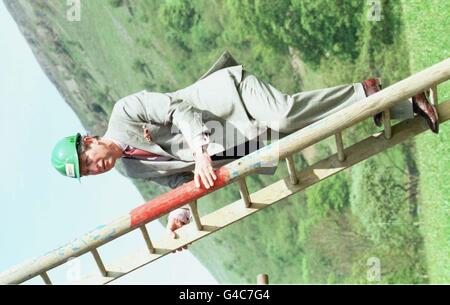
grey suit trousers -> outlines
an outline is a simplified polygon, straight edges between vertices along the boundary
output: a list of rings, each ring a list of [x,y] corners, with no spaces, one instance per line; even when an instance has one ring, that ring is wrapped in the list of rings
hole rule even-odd
[[[310,91],[301,92],[291,95],[281,92],[270,84],[266,83],[244,69],[242,80],[238,87],[238,91],[249,115],[255,120],[280,133],[292,133],[354,103],[366,97],[364,90],[361,83],[348,84],[327,88]],[[398,103],[390,109],[391,119],[397,119],[401,120],[414,117],[412,103],[409,99]]]

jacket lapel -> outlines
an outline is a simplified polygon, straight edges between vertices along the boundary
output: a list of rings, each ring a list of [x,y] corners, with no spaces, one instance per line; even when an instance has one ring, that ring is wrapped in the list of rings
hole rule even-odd
[[[139,149],[142,149],[159,155],[168,157],[172,158],[176,158],[176,157],[162,149],[160,146],[153,142],[149,142],[145,139],[144,134],[142,129],[132,125],[128,124],[128,126],[124,127],[123,126],[123,130],[113,129],[115,128],[109,128],[107,132],[105,133],[105,137],[114,139],[124,144],[130,145]]]

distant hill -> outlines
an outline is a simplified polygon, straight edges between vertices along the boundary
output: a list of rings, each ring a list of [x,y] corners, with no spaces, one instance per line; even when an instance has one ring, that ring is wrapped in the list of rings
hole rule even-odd
[[[289,93],[358,81],[372,73],[380,74],[388,84],[409,74],[406,48],[401,35],[397,33],[399,26],[400,7],[387,2],[389,15],[378,23],[371,23],[363,18],[366,14],[360,1],[350,1],[338,9],[333,1],[302,2],[296,1],[216,1],[202,0],[189,2],[185,1],[131,0],[81,1],[80,21],[69,21],[66,16],[69,6],[63,1],[3,0],[18,24],[42,68],[80,119],[84,127],[93,134],[102,135],[106,129],[109,115],[115,102],[120,98],[143,89],[164,92],[176,90],[192,83],[202,75],[225,49],[229,50],[245,67],[283,91]],[[190,249],[221,283],[254,283],[256,274],[269,273],[271,283],[367,283],[367,259],[376,256],[381,257],[385,270],[383,282],[423,282],[424,267],[421,255],[421,238],[413,224],[416,199],[413,194],[405,202],[410,190],[399,188],[392,189],[369,181],[387,181],[389,185],[404,185],[409,178],[413,179],[412,143],[407,143],[350,170],[343,172],[303,192],[192,245]],[[237,186],[230,185],[201,199],[199,203],[200,213],[205,214],[239,198]],[[335,151],[331,140],[295,156],[299,169]],[[247,180],[251,191],[285,176],[287,171],[282,162],[276,174],[270,177],[253,175]],[[375,130],[369,121],[344,133],[344,141],[347,145]],[[168,190],[151,182],[133,180],[144,197],[148,199]],[[387,223],[392,220],[402,225],[378,226],[380,222]],[[385,194],[382,201],[370,194]]]

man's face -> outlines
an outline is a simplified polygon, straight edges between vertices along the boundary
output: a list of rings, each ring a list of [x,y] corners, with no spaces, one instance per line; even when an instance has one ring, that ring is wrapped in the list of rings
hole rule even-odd
[[[84,138],[84,142],[87,148],[79,155],[80,168],[80,172],[81,176],[95,175],[107,172],[114,167],[117,157],[113,154],[114,150],[100,139],[98,140],[93,137],[88,136]]]

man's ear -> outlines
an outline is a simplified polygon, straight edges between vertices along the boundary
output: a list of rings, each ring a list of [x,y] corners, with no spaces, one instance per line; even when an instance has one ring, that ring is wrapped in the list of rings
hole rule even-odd
[[[96,144],[98,143],[98,139],[97,141],[96,137],[90,136],[85,136],[83,139],[84,143],[87,145],[89,145],[93,143]]]

